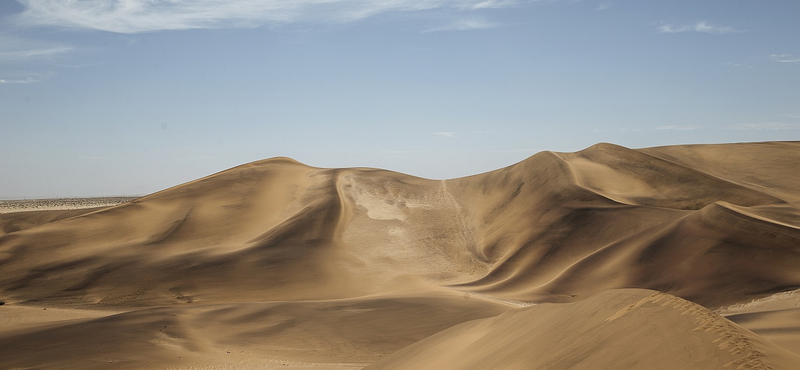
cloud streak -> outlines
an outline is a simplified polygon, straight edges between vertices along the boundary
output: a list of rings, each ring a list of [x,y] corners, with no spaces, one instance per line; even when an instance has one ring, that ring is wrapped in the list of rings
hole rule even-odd
[[[23,79],[0,79],[0,84],[29,84],[41,82],[44,79],[31,77],[27,77]]]
[[[800,63],[800,56],[795,56],[792,54],[772,54],[768,57],[773,61],[783,63]]]
[[[436,132],[432,134],[436,135],[441,136],[449,138],[453,138],[455,137],[457,133],[453,132]]]
[[[722,64],[723,67],[729,67],[733,68],[740,67],[744,67],[751,68],[752,66],[745,63],[737,63],[727,62]]]
[[[38,60],[43,60],[52,59],[56,57],[70,52],[74,50],[72,46],[61,45],[45,44],[38,42],[0,34],[0,63],[11,63],[28,62]]]
[[[759,122],[754,122],[735,124],[727,127],[728,129],[741,130],[793,130],[800,129],[800,114],[782,114],[773,116],[773,119]]]
[[[777,121],[772,122],[762,122],[748,123],[736,124],[729,127],[730,129],[739,130],[785,130],[800,129],[800,123],[783,122]]]
[[[409,12],[439,9],[460,12],[507,7],[517,4],[517,1],[505,0],[233,0],[227,1],[213,0],[20,0],[26,9],[14,19],[17,24],[29,26],[51,26],[99,30],[127,34],[167,30],[179,30],[207,28],[254,27],[266,24],[277,25],[304,22],[329,22],[338,23],[349,22],[388,12]],[[461,23],[461,29],[472,29],[487,28],[489,22],[467,23]]]
[[[10,50],[12,51],[0,51],[0,62],[14,62],[25,61],[33,59],[47,59],[73,50],[73,48],[64,46],[65,47],[56,47],[40,49]]]
[[[470,19],[461,19],[451,23],[444,26],[436,27],[425,30],[423,33],[433,32],[448,31],[463,31],[476,30],[487,29],[497,27],[497,25],[482,19],[476,18]]]
[[[660,25],[659,30],[660,33],[671,33],[694,32],[699,32],[719,35],[724,34],[738,33],[744,31],[737,30],[731,27],[723,26],[718,26],[712,25],[705,21],[701,21],[693,25],[684,25],[678,26],[671,24]]]
[[[654,128],[657,130],[663,130],[686,131],[697,130],[702,128],[701,126],[685,125],[669,125],[665,126],[662,126]]]

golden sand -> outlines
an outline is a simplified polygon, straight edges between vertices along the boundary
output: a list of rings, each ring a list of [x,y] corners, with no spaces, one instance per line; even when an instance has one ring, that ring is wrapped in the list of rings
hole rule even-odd
[[[137,199],[91,208],[4,213],[0,222],[0,369],[102,369],[757,369],[800,369],[800,296],[788,292],[800,286],[800,142],[678,146],[634,150],[603,143],[575,153],[542,152],[512,166],[479,175],[443,181],[428,180],[389,171],[363,168],[321,169],[281,157],[250,163]]]

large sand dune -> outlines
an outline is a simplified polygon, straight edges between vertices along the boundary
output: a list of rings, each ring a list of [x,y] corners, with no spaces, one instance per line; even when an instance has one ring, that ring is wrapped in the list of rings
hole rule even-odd
[[[0,357],[0,368],[331,368],[444,369],[525,368],[570,369],[593,368],[725,368],[800,369],[798,298],[785,292],[800,288],[800,142],[681,146],[634,150],[603,143],[576,153],[540,153],[507,168],[465,178],[436,181],[376,169],[319,169],[283,157],[250,163],[115,206],[102,208],[7,213],[0,216]]]
[[[641,290],[610,290],[576,303],[564,304],[545,304],[520,309],[491,318],[476,320],[456,326],[407,347],[366,368],[368,369],[644,369],[795,369],[800,357],[772,343],[696,304],[664,293]]]

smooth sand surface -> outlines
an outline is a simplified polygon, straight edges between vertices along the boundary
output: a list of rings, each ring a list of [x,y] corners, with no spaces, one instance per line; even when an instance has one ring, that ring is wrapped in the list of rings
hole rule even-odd
[[[512,311],[490,318],[477,320],[455,326],[405,348],[370,366],[365,369],[661,369],[794,369],[800,357],[762,338],[703,307],[670,295],[653,290],[608,290],[577,303],[544,304]]]
[[[440,182],[372,168],[320,169],[284,157],[253,162],[147,196],[97,208],[4,213],[0,219],[0,368],[119,369],[362,369],[587,369],[591,368],[640,369],[791,369],[800,368],[796,290],[800,283],[800,142],[677,146],[634,150],[603,143],[575,153],[542,152],[514,165],[488,173]]]

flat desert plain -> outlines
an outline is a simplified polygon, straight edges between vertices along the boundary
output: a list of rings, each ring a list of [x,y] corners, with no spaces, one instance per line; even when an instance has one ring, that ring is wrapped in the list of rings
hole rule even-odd
[[[0,369],[682,369],[800,369],[800,163],[800,141],[632,148],[601,143],[576,153],[542,152],[509,167],[465,178],[429,180],[384,170],[363,168],[329,169],[311,167],[287,158],[275,158],[246,164],[136,199],[123,199],[88,209],[4,210],[0,221]]]

